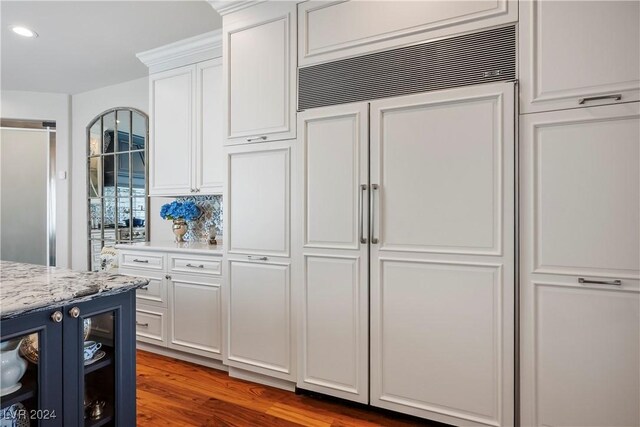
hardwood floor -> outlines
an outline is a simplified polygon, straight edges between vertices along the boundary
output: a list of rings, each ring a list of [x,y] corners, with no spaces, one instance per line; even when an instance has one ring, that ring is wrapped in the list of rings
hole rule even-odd
[[[142,427],[155,426],[315,426],[321,427],[376,426],[396,427],[426,425],[442,425],[435,423],[430,424],[414,418],[390,413],[312,396],[300,395],[270,387],[231,378],[224,372],[138,350],[137,357],[137,425]]]

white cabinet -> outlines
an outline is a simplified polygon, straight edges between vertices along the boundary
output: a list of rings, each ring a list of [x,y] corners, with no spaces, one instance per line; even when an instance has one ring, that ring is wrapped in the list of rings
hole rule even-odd
[[[150,75],[150,109],[151,113],[150,128],[150,196],[169,196],[184,195],[196,193],[209,194],[221,193],[223,177],[222,132],[221,122],[222,111],[222,70],[220,58]]]
[[[525,113],[572,108],[619,102],[637,101],[640,97],[640,3],[636,1],[521,1],[520,6],[519,37],[521,99],[521,112]]]
[[[227,349],[224,361],[231,367],[291,382],[295,380],[294,342],[292,292],[290,281],[292,266],[290,246],[291,224],[292,176],[296,176],[290,160],[295,156],[295,141],[289,140],[226,147],[227,159],[226,207],[224,211],[226,268],[223,286],[223,296],[226,322],[224,339]]]
[[[228,355],[225,361],[228,365],[285,380],[294,380],[294,349],[292,343],[292,326],[290,268],[290,262],[229,259],[228,286],[226,298],[228,314],[226,335]]]
[[[628,426],[640,424],[640,364],[639,336],[640,329],[640,161],[640,104],[631,103],[526,115],[521,122],[521,367],[522,375],[521,398],[522,426]]]
[[[169,348],[185,351],[200,355],[221,358],[221,327],[222,323],[221,310],[221,294],[220,279],[216,280],[206,277],[172,274],[169,283],[169,293],[171,312],[170,335]]]
[[[302,184],[298,189],[298,199],[303,207],[294,225],[302,230],[296,241],[295,262],[300,264],[294,285],[300,287],[301,307],[298,340],[298,387],[362,403],[368,403],[368,242],[368,104],[361,103],[308,110],[298,115],[299,141],[300,148],[296,163],[303,166],[301,174]]]
[[[151,250],[143,250],[132,248],[128,245],[118,245],[120,274],[150,278],[150,283],[146,288],[137,290],[136,325],[136,337],[138,341],[154,345],[144,348],[151,351],[155,349],[164,354],[168,351],[176,350],[171,354],[181,358],[186,353],[200,357],[189,360],[208,363],[212,360],[221,360],[223,351],[222,340],[223,317],[222,294],[222,263],[221,254],[211,255],[203,251],[198,253],[182,252],[172,252],[170,248],[159,250],[156,246]]]
[[[265,143],[231,147],[227,149],[227,162],[228,190],[225,200],[226,204],[225,215],[225,245],[229,254],[263,255],[285,257],[290,257],[290,208],[291,186],[291,158],[292,142],[288,141]]]
[[[371,187],[371,209],[370,372],[372,405],[456,425],[514,425],[514,263],[515,187],[514,88],[512,83],[498,83],[371,102]]]
[[[224,115],[224,134],[227,144],[233,144],[295,138],[296,72],[296,2],[284,1],[259,4],[225,16],[223,23],[223,46],[225,102]]]
[[[223,133],[222,129],[223,119],[223,110],[222,64],[220,58],[196,64],[196,141],[192,171],[194,182],[193,186],[196,192],[204,194],[220,194],[223,188],[224,172]]]
[[[149,149],[150,159],[149,193],[151,196],[189,194],[193,189],[191,176],[193,156],[192,149],[192,138],[194,134],[195,68],[190,66],[151,75],[149,79],[150,107],[150,145]]]
[[[303,2],[298,5],[299,48],[298,55],[299,66],[304,66],[390,49],[432,39],[450,36],[497,26],[517,21],[517,1],[497,0],[495,1],[382,1],[378,2],[358,1],[317,1]]]

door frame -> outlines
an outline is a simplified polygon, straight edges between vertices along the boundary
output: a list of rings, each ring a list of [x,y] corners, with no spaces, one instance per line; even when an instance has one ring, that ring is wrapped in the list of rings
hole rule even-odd
[[[46,260],[47,258],[47,266],[56,266],[56,164],[56,121],[50,121],[19,119],[8,119],[0,118],[0,129],[4,129],[25,131],[46,132],[49,140],[47,158],[48,156],[48,174],[47,197],[47,233],[48,239]]]

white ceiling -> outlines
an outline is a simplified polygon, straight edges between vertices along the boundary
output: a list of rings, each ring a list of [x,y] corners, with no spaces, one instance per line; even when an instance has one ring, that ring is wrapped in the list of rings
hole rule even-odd
[[[66,93],[73,94],[142,77],[148,74],[148,69],[135,57],[136,53],[220,28],[222,19],[206,1],[2,1],[0,2],[1,58],[1,89],[6,90],[16,90]],[[23,25],[37,32],[40,37],[29,39],[16,35],[8,28],[12,25]]]

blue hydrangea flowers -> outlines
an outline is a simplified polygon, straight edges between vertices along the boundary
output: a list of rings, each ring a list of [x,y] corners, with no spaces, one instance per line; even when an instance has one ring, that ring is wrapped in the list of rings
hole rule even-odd
[[[160,216],[164,219],[172,220],[179,219],[183,219],[187,221],[191,221],[197,219],[201,214],[200,208],[192,201],[187,201],[183,202],[173,201],[173,202],[163,205],[160,211]]]

